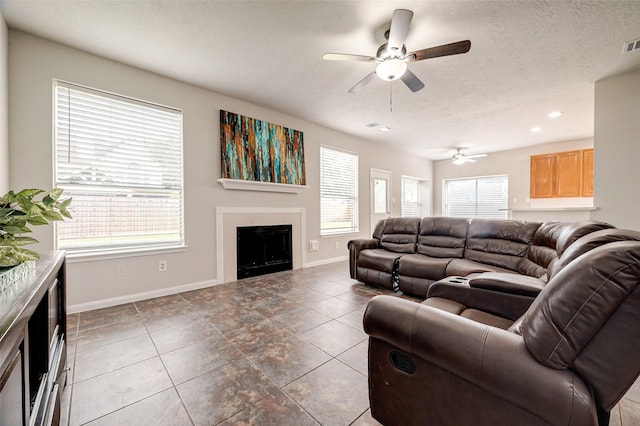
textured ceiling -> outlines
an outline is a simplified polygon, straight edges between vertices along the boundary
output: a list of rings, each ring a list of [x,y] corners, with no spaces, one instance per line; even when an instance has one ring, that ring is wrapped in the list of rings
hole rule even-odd
[[[238,1],[25,1],[3,0],[0,7],[9,27],[24,31],[286,113],[357,136],[394,145],[429,159],[451,158],[455,147],[464,147],[467,153],[493,152],[541,143],[593,136],[594,81],[640,67],[640,50],[622,56],[623,43],[640,37],[640,1],[566,1],[562,0],[454,1]],[[408,51],[468,39],[473,43],[468,54],[426,60],[409,64],[411,70],[426,83],[426,88],[413,94],[400,82],[374,81],[356,96],[346,91],[375,68],[374,64],[363,62],[333,62],[320,59],[325,52],[353,53],[374,56],[395,8],[413,9],[414,16],[406,43]],[[393,129],[385,134],[364,126],[375,121]],[[563,111],[562,117],[552,120],[546,115],[553,110]],[[528,131],[536,125],[543,129],[536,134]],[[390,94],[394,105],[390,112]]]

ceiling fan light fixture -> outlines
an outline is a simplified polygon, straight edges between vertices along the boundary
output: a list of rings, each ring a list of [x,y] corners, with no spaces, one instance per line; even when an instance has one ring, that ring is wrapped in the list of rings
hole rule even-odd
[[[381,80],[389,81],[393,81],[403,76],[407,69],[407,64],[403,60],[396,58],[390,58],[385,60],[378,65],[376,69],[376,73]]]
[[[455,165],[461,165],[465,163],[465,158],[462,156],[457,156],[459,157],[454,158],[452,162]]]

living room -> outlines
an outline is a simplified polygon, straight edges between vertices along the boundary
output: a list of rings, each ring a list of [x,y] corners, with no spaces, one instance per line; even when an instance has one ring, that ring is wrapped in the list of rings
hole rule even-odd
[[[67,269],[67,311],[72,314],[160,297],[234,281],[233,264],[235,237],[222,237],[227,231],[222,224],[270,224],[283,216],[293,225],[294,270],[318,267],[346,261],[348,240],[369,237],[373,227],[369,213],[369,178],[371,168],[391,172],[391,193],[399,197],[402,176],[409,176],[423,181],[429,195],[423,208],[423,216],[442,214],[442,179],[508,174],[510,209],[525,208],[529,194],[528,168],[529,155],[589,148],[595,151],[593,210],[587,210],[588,218],[610,222],[619,228],[640,229],[637,220],[640,204],[636,191],[639,122],[634,117],[640,103],[640,61],[637,56],[624,57],[625,72],[601,76],[597,81],[581,82],[593,88],[593,132],[556,140],[538,136],[538,143],[503,151],[492,149],[487,157],[461,167],[452,165],[449,151],[441,159],[433,159],[389,146],[374,139],[346,133],[288,113],[180,80],[177,75],[147,69],[110,58],[106,52],[95,53],[46,38],[13,26],[3,23],[0,49],[3,57],[0,120],[4,123],[0,137],[0,192],[27,187],[51,187],[53,172],[52,80],[60,80],[179,109],[183,111],[184,227],[184,247],[143,255],[113,255],[69,259]],[[231,111],[302,131],[304,135],[307,188],[296,194],[229,190],[221,186],[219,110]],[[356,233],[328,236],[320,234],[320,146],[330,146],[358,154],[359,229]],[[40,241],[36,250],[44,251],[56,248],[54,232],[49,228],[33,232]],[[637,2],[627,2],[623,5],[636,13],[627,17],[626,28],[639,21]],[[402,96],[394,92],[394,114],[402,111]],[[583,213],[565,212],[561,220],[579,220]],[[391,216],[400,216],[400,202],[392,203]],[[336,81],[341,91],[346,92],[351,81]],[[309,251],[309,240],[319,241],[317,251]],[[327,44],[320,49],[340,49],[340,44]],[[159,261],[166,261],[166,271],[158,271]],[[588,33],[596,34],[601,28],[595,24]],[[127,50],[125,45],[112,46],[114,51]],[[484,152],[491,147],[479,145],[476,152]],[[312,97],[316,94],[311,90],[298,96]],[[388,15],[398,6],[388,3]],[[537,220],[552,220],[541,212]],[[384,104],[387,109],[389,98],[385,89]],[[3,15],[12,2],[4,2]],[[260,67],[248,59],[247,67]],[[638,38],[640,34],[630,34],[628,39]]]

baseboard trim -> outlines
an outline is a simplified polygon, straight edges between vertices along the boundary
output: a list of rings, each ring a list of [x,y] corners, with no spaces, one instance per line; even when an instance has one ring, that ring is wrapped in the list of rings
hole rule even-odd
[[[342,257],[341,257],[325,259],[313,262],[309,262],[304,265],[304,269],[305,268],[324,265],[334,263],[340,262],[348,260],[349,256],[344,256]]]
[[[87,311],[115,306],[127,303],[131,303],[143,300],[170,295],[193,290],[196,290],[222,284],[220,280],[215,279],[178,286],[171,287],[145,292],[136,293],[122,296],[83,303],[71,305],[67,306],[67,314],[74,314]],[[340,262],[348,260],[348,256],[343,256],[312,262],[308,262],[301,267],[306,268]],[[300,269],[295,267],[292,269]]]
[[[209,280],[183,285],[165,288],[151,291],[132,294],[111,298],[67,306],[67,314],[73,314],[98,309],[110,307],[128,303],[175,294],[183,292],[205,288],[221,284],[221,282],[214,280]]]

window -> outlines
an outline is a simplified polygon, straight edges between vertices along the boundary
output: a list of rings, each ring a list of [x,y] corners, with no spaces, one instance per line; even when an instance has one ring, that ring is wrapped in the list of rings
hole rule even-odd
[[[182,111],[61,82],[55,81],[54,153],[55,185],[65,190],[65,196],[74,197],[71,206],[74,219],[57,223],[57,247],[73,253],[93,253],[174,247],[183,245],[182,130]]]
[[[487,218],[504,219],[508,217],[508,175],[495,176],[445,180],[444,182],[445,206],[444,211],[446,216]]]
[[[401,217],[417,217],[421,216],[420,195],[420,181],[412,178],[402,177],[401,182]]]
[[[321,146],[320,151],[320,196],[321,218],[321,235],[354,232],[358,232],[358,158],[356,154]]]

